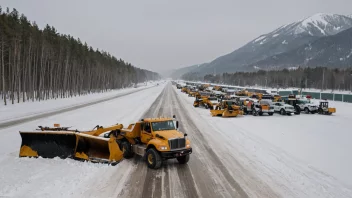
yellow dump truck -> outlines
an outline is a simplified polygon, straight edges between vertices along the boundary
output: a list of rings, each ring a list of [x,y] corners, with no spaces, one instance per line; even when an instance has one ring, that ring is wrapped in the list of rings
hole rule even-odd
[[[145,118],[140,121],[130,125],[126,128],[121,129],[117,138],[121,149],[125,158],[131,158],[135,154],[145,157],[148,167],[151,168],[156,169],[161,167],[162,161],[169,159],[176,158],[180,164],[184,164],[188,162],[192,151],[191,145],[186,133],[178,132],[178,121],[175,121],[171,118]]]

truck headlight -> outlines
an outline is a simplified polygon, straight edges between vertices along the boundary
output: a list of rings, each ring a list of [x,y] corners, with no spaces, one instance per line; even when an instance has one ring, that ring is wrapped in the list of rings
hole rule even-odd
[[[190,148],[191,147],[189,143],[188,145],[187,143],[186,148]]]
[[[167,150],[167,147],[166,146],[162,146],[161,145],[160,150]]]

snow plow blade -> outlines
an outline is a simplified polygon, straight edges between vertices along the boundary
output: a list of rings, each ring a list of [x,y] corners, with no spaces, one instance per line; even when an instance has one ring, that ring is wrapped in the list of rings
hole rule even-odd
[[[104,128],[100,126],[97,126],[97,130],[82,132],[65,130],[67,131],[52,131],[20,132],[22,140],[19,156],[22,157],[37,157],[50,158],[59,157],[63,159],[68,158],[101,163],[107,163],[116,164],[123,159],[123,154],[116,141],[116,137],[120,128],[124,127],[121,125],[116,125],[108,128]],[[104,132],[108,132],[109,130],[108,136],[100,137],[99,135]],[[55,128],[47,128],[51,130]]]
[[[226,110],[210,110],[212,116],[222,116],[224,111]]]
[[[236,110],[225,110],[222,115],[224,117],[238,117],[236,116],[240,115],[240,111]]]
[[[88,135],[86,134],[82,134],[78,133],[77,135],[76,133],[77,139],[77,144],[74,157],[78,159],[92,161],[92,162],[107,163],[117,163],[123,159],[123,154],[118,145],[115,137],[106,138]]]
[[[62,158],[62,159],[75,156],[74,155],[76,144],[76,136],[74,132],[41,132],[20,132],[21,138],[22,138],[22,142],[19,157],[36,157],[51,158],[58,157]]]
[[[212,116],[230,117],[237,117],[239,115],[243,115],[243,111],[239,110],[230,110],[225,109],[221,110],[210,110]]]

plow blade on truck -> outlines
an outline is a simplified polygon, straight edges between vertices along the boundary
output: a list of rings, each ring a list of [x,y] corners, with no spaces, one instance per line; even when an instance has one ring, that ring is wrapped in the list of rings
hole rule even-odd
[[[22,157],[37,157],[50,158],[59,157],[63,159],[68,158],[78,159],[79,160],[103,163],[110,163],[115,164],[123,159],[123,155],[116,141],[116,132],[124,126],[120,125],[116,125],[108,128],[98,127],[97,130],[82,132],[65,130],[61,131],[54,128],[47,130],[27,132],[20,132],[22,140],[19,156]],[[105,137],[98,136],[103,132],[107,132],[112,131]]]

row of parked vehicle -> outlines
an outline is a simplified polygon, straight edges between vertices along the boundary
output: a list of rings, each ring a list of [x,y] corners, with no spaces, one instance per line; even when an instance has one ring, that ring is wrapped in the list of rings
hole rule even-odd
[[[261,116],[266,114],[271,116],[275,113],[278,113],[282,115],[291,115],[295,114],[297,115],[303,112],[307,114],[313,114],[317,113],[326,115],[330,115],[336,112],[336,108],[329,107],[329,102],[326,100],[316,102],[309,96],[302,96],[290,95],[287,97],[283,97],[266,93],[257,93],[249,92],[246,90],[240,90],[234,94],[230,94],[223,92],[221,86],[212,87],[206,84],[179,84],[174,82],[173,84],[184,93],[191,97],[196,97],[193,106],[197,108],[202,107],[209,109],[212,116],[233,117],[240,115],[248,115]]]

